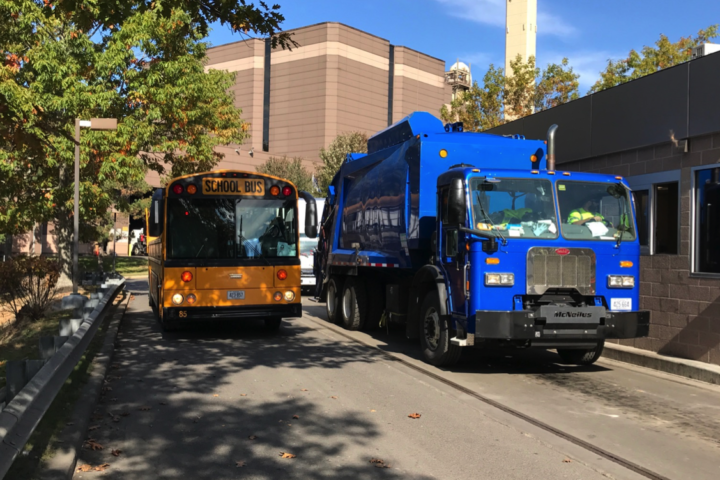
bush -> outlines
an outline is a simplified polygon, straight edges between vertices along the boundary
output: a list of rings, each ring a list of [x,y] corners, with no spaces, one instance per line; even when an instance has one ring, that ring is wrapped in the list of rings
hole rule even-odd
[[[24,317],[34,320],[42,318],[49,307],[56,293],[56,287],[61,271],[59,263],[46,257],[31,257],[22,255],[0,264],[0,301],[6,309],[14,313],[17,319]]]

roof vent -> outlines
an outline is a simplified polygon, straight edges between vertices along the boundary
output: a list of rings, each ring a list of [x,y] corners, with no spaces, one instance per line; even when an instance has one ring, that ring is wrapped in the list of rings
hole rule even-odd
[[[707,55],[720,51],[720,44],[706,43],[695,47],[692,50],[692,59],[694,59]]]

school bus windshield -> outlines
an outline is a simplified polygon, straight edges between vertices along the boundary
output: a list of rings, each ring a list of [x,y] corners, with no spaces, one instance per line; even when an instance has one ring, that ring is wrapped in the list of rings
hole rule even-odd
[[[166,253],[168,259],[226,259],[297,257],[296,202],[294,198],[284,199],[208,198],[169,198],[167,210],[167,248]]]

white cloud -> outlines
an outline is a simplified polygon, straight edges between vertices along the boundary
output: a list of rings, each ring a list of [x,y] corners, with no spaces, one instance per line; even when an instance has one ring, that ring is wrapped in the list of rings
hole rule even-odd
[[[616,60],[625,57],[628,53],[616,53],[605,51],[575,50],[577,51],[549,52],[539,55],[538,62],[538,67],[543,68],[550,63],[560,63],[563,58],[568,58],[569,67],[572,67],[574,72],[580,75],[580,94],[584,96],[592,86],[600,77],[600,72],[606,68],[607,62],[610,59]]]
[[[499,27],[504,27],[506,20],[506,7],[505,0],[435,0],[448,7],[449,15],[478,23]],[[538,35],[552,35],[560,37],[566,37],[574,35],[577,31],[575,27],[569,24],[558,16],[539,9],[538,14]]]

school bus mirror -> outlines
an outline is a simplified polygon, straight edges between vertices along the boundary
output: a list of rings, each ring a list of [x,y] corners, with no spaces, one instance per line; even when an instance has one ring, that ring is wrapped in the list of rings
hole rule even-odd
[[[163,230],[163,219],[164,203],[162,199],[153,199],[151,205],[149,216],[148,234],[153,237],[157,237],[161,235]]]

